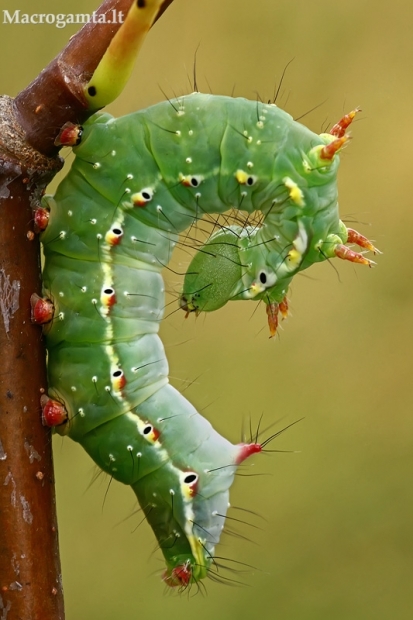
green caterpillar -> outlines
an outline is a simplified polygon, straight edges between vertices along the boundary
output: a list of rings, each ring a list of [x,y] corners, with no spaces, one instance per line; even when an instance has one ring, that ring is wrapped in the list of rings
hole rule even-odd
[[[233,445],[219,435],[179,392],[168,384],[168,365],[158,332],[164,306],[164,286],[160,270],[168,263],[180,233],[206,213],[219,214],[234,206],[250,213],[257,208],[267,217],[261,229],[223,229],[218,234],[224,259],[224,278],[219,271],[212,278],[224,292],[220,305],[235,294],[241,298],[243,286],[250,297],[258,270],[268,270],[270,300],[278,299],[281,279],[287,282],[297,270],[321,258],[310,240],[340,232],[338,244],[345,241],[343,230],[338,228],[336,197],[337,150],[345,141],[333,135],[317,136],[273,105],[195,93],[115,120],[109,114],[96,115],[81,128],[63,128],[60,143],[81,143],[73,149],[77,158],[53,198],[47,196],[36,216],[45,253],[43,276],[44,299],[33,297],[33,320],[43,324],[48,352],[49,395],[41,397],[45,422],[81,444],[101,468],[120,482],[131,485],[156,536],[166,561],[165,584],[183,588],[209,575],[219,537],[224,526],[230,489],[237,466],[248,456],[261,451],[268,442]],[[280,247],[301,253],[292,270],[285,267],[285,256],[279,258]],[[252,266],[258,243],[269,253],[256,264]],[[301,191],[305,206],[295,199]],[[213,271],[208,267],[207,282]]]

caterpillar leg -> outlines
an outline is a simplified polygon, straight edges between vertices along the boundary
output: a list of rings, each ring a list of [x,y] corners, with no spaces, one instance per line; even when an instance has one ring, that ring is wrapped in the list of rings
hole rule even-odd
[[[52,427],[59,426],[67,422],[68,418],[68,413],[64,405],[58,401],[52,399],[48,396],[44,394],[41,398],[40,402],[42,409],[42,424],[45,426]]]
[[[40,207],[35,210],[34,214],[35,232],[40,232],[44,231],[47,227],[49,220],[50,214],[48,210],[42,207]]]
[[[35,293],[30,297],[31,311],[31,318],[32,322],[40,325],[45,324],[49,322],[53,319],[54,313],[54,305],[48,298],[44,299]]]

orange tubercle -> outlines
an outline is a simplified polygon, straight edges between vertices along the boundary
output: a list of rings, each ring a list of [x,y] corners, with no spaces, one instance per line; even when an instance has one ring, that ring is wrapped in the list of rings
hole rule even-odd
[[[348,235],[347,242],[350,243],[354,243],[360,247],[367,249],[375,254],[380,253],[380,251],[373,245],[369,239],[362,235],[352,228],[348,228],[347,231]]]
[[[352,250],[346,246],[342,244],[337,244],[334,249],[335,255],[341,259],[356,263],[363,264],[371,267],[374,263],[365,257],[361,254]]]
[[[350,138],[349,134],[341,137],[334,140],[329,144],[325,145],[320,151],[320,159],[330,161],[332,160],[334,156],[344,145]]]
[[[275,302],[274,303],[266,304],[266,311],[268,320],[268,324],[270,332],[270,339],[276,335],[278,324],[278,320],[279,304]]]
[[[332,127],[329,133],[339,138],[344,137],[345,131],[352,122],[356,114],[362,110],[359,108],[357,108],[352,111],[344,116]]]

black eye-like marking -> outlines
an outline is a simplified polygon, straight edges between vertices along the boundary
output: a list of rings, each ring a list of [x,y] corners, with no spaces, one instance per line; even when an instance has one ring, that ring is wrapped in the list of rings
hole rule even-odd
[[[262,284],[266,284],[267,280],[267,274],[266,276],[265,272],[260,272],[259,277],[259,279]]]
[[[184,477],[184,483],[189,484],[193,484],[198,478],[197,474],[193,473],[191,473]]]

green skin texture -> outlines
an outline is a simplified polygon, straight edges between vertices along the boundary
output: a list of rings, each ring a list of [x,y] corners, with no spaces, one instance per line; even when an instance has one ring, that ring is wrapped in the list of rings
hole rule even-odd
[[[53,197],[45,197],[44,204],[50,211],[49,227],[40,235],[44,248],[43,292],[55,305],[54,319],[44,329],[48,353],[49,396],[66,405],[69,421],[56,429],[82,444],[99,467],[119,481],[131,485],[158,540],[167,564],[166,579],[171,577],[176,566],[190,565],[192,582],[207,576],[225,520],[229,495],[237,465],[245,458],[244,446],[228,443],[168,381],[168,364],[158,332],[164,306],[164,287],[161,270],[169,261],[179,234],[205,213],[222,213],[237,205],[249,213],[259,207],[263,213],[271,211],[274,196],[280,196],[280,177],[303,178],[302,156],[325,142],[273,105],[196,93],[117,119],[105,114],[95,116],[85,125],[80,146],[74,148],[75,162]],[[279,226],[283,247],[294,239],[296,228],[283,192],[281,206],[266,219],[274,217],[271,227]],[[246,169],[252,160],[257,180],[251,188],[239,183],[234,175],[238,169]],[[323,214],[336,204],[335,164],[325,193]],[[319,181],[304,188],[306,200],[326,187],[321,182],[325,175],[317,172],[306,175]],[[238,257],[219,284],[233,288],[239,278]],[[184,479],[191,472],[197,475],[196,488]],[[221,246],[224,252],[234,234],[229,231]],[[312,209],[313,236],[319,236],[318,225]],[[326,215],[329,231],[337,225],[336,219]],[[265,257],[276,270],[278,257]],[[257,123],[257,110],[266,120]],[[238,249],[236,242],[228,254]]]
[[[308,131],[297,123],[284,126],[285,134],[280,140],[284,148],[275,151],[272,169],[265,174],[259,151],[251,153],[250,170],[257,176],[250,191],[253,207],[264,215],[260,226],[229,226],[214,233],[198,251],[190,263],[185,276],[180,302],[182,307],[188,311],[205,312],[217,310],[231,300],[245,300],[264,301],[268,304],[281,302],[284,298],[294,275],[316,263],[335,256],[334,251],[337,244],[344,244],[347,240],[347,228],[339,218],[336,175],[340,159],[336,155],[331,162],[320,161],[312,150],[316,142],[313,134],[308,141]],[[298,201],[290,196],[290,189],[285,183],[286,178],[299,188],[302,197]],[[335,139],[327,133],[317,137],[323,145]],[[295,248],[294,242],[298,243],[300,254],[290,261],[289,252]],[[242,200],[242,209],[249,213],[253,210]],[[302,141],[297,140],[297,127],[303,130]],[[291,140],[291,148],[286,147],[286,139]]]

